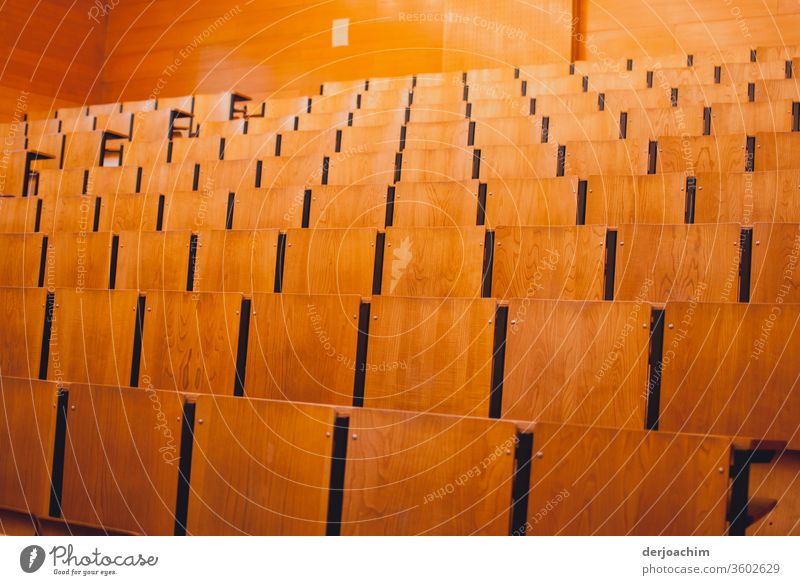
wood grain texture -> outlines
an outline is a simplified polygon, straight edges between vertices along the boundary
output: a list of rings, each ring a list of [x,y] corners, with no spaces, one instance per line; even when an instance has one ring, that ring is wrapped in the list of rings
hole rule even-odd
[[[140,379],[143,384],[161,389],[227,395],[233,395],[242,295],[233,293],[192,293],[171,291],[147,292],[142,342]]]
[[[470,120],[464,119],[455,121],[432,123],[409,123],[407,127],[405,147],[412,149],[433,149],[454,147],[459,148],[468,148]],[[463,90],[457,87],[458,92]]]
[[[800,146],[800,135],[793,132],[785,132],[781,133],[757,133],[755,137],[756,145],[754,165],[754,171],[777,170],[787,170],[800,168],[800,162],[795,154]]]
[[[622,300],[641,299],[657,303],[686,300],[728,302],[736,302],[738,298],[740,242],[740,227],[736,224],[656,225],[638,224],[621,226],[618,233],[615,284],[615,298]]]
[[[256,187],[258,179],[258,159],[246,159],[244,160],[217,160],[205,161],[200,164],[200,171],[198,184],[200,190],[207,192],[219,189],[230,191],[235,191],[245,188]],[[191,170],[191,163],[184,165],[183,173],[192,174],[184,168],[188,165]],[[175,191],[185,191],[192,190],[191,188],[175,189]],[[262,180],[267,181],[262,169]]]
[[[302,224],[304,197],[304,186],[294,187],[281,187],[261,189],[249,188],[238,189],[235,194],[232,226],[234,230],[244,230],[278,228],[299,228]]]
[[[418,149],[404,151],[402,159],[401,182],[430,182],[453,181],[465,181],[473,178],[473,152],[471,148],[466,149],[452,148],[445,148],[433,150]]]
[[[230,137],[226,140],[224,152],[225,159],[230,161],[239,160],[266,159],[275,155],[276,149],[276,133],[270,131],[269,133],[259,134],[236,135]],[[287,128],[283,130],[288,130],[291,128]]]
[[[101,197],[101,202],[98,229],[102,232],[141,231],[154,231],[157,227],[159,200],[158,194],[132,193],[120,193]]]
[[[685,222],[686,199],[686,176],[680,173],[631,176],[592,176],[587,179],[586,208],[586,223],[613,226],[638,223],[663,224],[679,224]]]
[[[105,195],[119,193],[132,193],[136,192],[138,167],[94,167],[89,169],[89,177],[87,183],[87,193],[94,194]],[[143,179],[142,184],[142,190],[146,192],[146,184]]]
[[[538,423],[533,427],[533,449],[527,531],[527,535],[724,535],[727,529],[726,518],[729,479],[727,473],[731,452],[729,439],[681,434],[621,430]]]
[[[478,205],[478,182],[474,180],[455,182],[399,183],[395,189],[393,226],[404,227],[436,227],[475,226],[477,221]]]
[[[226,229],[227,219],[229,190],[224,188],[204,189],[198,191],[176,192],[166,195],[163,212],[163,230],[167,231],[211,229],[212,230]]]
[[[666,137],[659,138],[656,167],[658,173],[666,173],[679,172],[690,175],[696,173],[731,173],[744,172],[746,162],[745,137],[740,135],[730,135],[726,136]]]
[[[800,354],[799,331],[800,311],[793,305],[710,303],[695,307],[688,303],[668,303],[665,317],[664,364],[662,372],[660,429],[678,432],[697,432],[787,441],[790,449],[797,449],[800,443],[797,431],[797,414],[800,408]]]
[[[32,233],[18,233],[16,234],[0,234],[0,273],[0,287],[38,287],[39,276],[43,252],[44,235]]]
[[[0,233],[29,232],[34,232],[36,223],[36,213],[38,200],[33,198],[9,197],[0,197]]]
[[[79,290],[87,289],[104,289],[109,288],[109,283],[113,238],[113,234],[106,232],[58,232],[52,237],[53,243],[48,249],[48,263],[51,255],[55,263],[55,278],[54,283],[45,278],[45,284],[50,287],[74,287]]]
[[[424,299],[372,297],[367,359],[364,405],[370,407],[478,416],[488,416],[491,382],[495,303],[490,299]]]
[[[551,226],[572,225],[576,224],[578,181],[577,177],[562,177],[549,179],[492,179],[487,181],[486,218],[485,223],[490,228],[501,226],[517,226],[546,225]]]
[[[351,405],[356,367],[356,354],[358,331],[359,297],[354,295],[335,295],[255,294],[253,298],[244,393],[249,397],[330,404]]]
[[[645,419],[648,373],[650,305],[630,302],[529,301],[525,299],[515,299],[510,302],[503,389],[503,417],[509,419],[558,422],[635,429],[643,429]]]
[[[49,509],[51,480],[59,388],[53,383],[17,378],[5,377],[0,379],[0,388],[2,395],[0,402],[0,448],[5,455],[0,461],[0,507],[34,515],[48,515]]]
[[[334,185],[347,185],[377,183],[382,184],[388,184],[394,181],[395,169],[395,149],[372,152],[364,152],[357,149],[353,151],[345,151],[330,155],[329,160],[327,179],[327,184]],[[317,180],[315,184],[321,182]]]
[[[558,227],[499,227],[495,233],[494,265],[492,275],[492,295],[496,298],[515,298],[598,300],[602,298],[605,251],[605,229],[599,226]]]
[[[188,509],[187,532],[193,535],[325,535],[326,529],[334,415],[333,408],[258,400],[201,397],[197,400],[196,417],[204,423],[196,427],[191,476],[192,484]]]
[[[698,174],[696,195],[695,216],[695,223],[718,223],[733,222],[751,226],[754,222],[800,222],[800,170],[784,170],[746,173]]]
[[[401,296],[458,297],[477,297],[481,294],[485,236],[485,229],[481,226],[463,227],[410,228],[396,227],[387,228],[386,233],[381,294]]]
[[[323,172],[323,157],[320,153],[314,155],[295,157],[273,157],[263,158],[263,166],[261,187],[271,189],[281,187],[297,187],[321,184]],[[235,191],[252,185],[244,184],[235,186]]]
[[[153,290],[187,290],[190,237],[190,232],[136,232],[128,231],[119,233],[119,250],[116,279],[116,289]]]
[[[65,195],[67,196],[49,197],[43,200],[40,222],[40,232],[52,234],[58,231],[71,232],[88,232],[92,231],[96,197],[87,195]]]
[[[367,409],[351,411],[349,430],[358,437],[348,442],[342,522],[342,535],[507,535],[509,527],[515,429],[513,424],[479,419],[396,413]]]
[[[374,229],[361,228],[359,229],[317,229],[313,230],[293,229],[287,230],[283,283],[283,291],[291,293],[320,294],[359,294],[367,297],[372,293],[375,251],[376,233]]]
[[[774,224],[758,223],[753,226],[753,237],[751,262],[750,301],[764,303],[800,302],[800,271],[797,270],[800,259],[800,224],[788,224],[778,223]]]
[[[558,148],[556,144],[536,144],[527,146],[505,145],[484,147],[480,149],[481,154],[480,175],[481,179],[497,179],[501,180],[516,179],[539,179],[556,177],[557,169],[557,154]]]
[[[575,175],[581,177],[596,175],[641,175],[647,173],[648,153],[648,141],[631,139],[626,140],[602,141],[579,141],[565,143],[565,175]],[[663,168],[661,172],[667,172],[672,169]]]
[[[277,255],[278,230],[215,230],[199,232],[198,237],[198,249],[195,270],[194,291],[238,292],[248,294],[255,292],[270,292],[274,290]]]
[[[734,134],[745,135],[753,135],[760,132],[791,132],[793,123],[792,101],[780,101],[738,104],[715,104],[712,108],[712,132],[716,135]],[[785,71],[785,66],[781,65]]]
[[[311,203],[309,211],[309,225],[312,229],[321,228],[370,228],[381,229],[385,226],[388,186],[380,183],[343,186],[316,186],[311,188]]]
[[[67,288],[55,289],[55,308],[51,332],[47,377],[51,380],[81,383],[120,385],[129,384],[131,367],[138,295],[135,291],[102,291],[90,290],[80,291]]]
[[[754,498],[766,498],[779,500],[777,506],[763,519],[748,527],[747,535],[778,536],[797,536],[800,532],[800,499],[798,495],[800,484],[800,456],[797,452],[785,451],[776,460],[768,464],[753,464],[750,468],[749,494]]]
[[[7,536],[35,536],[37,532],[33,517],[29,514],[12,511],[5,509],[0,509],[0,535]]]
[[[0,330],[0,345],[3,349],[0,353],[0,375],[5,376],[13,376],[34,379],[38,378],[42,345],[42,338],[46,307],[46,290],[40,289],[5,288],[0,288],[0,312],[4,325]]]
[[[62,494],[62,511],[64,520],[150,535],[169,535],[173,533],[180,449],[183,397],[180,393],[115,387],[72,385],[70,389]]]

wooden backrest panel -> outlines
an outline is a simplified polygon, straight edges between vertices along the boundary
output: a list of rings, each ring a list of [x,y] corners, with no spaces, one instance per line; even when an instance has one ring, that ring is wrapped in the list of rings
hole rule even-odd
[[[394,182],[396,155],[394,148],[373,152],[359,152],[358,148],[354,151],[334,153],[329,156],[327,170],[327,184],[334,185],[346,185],[375,183],[386,184]],[[318,180],[313,184],[319,184],[322,180]]]
[[[389,187],[383,184],[377,183],[346,186],[316,186],[311,189],[311,201],[309,213],[309,228],[371,228],[382,229],[386,222],[386,211],[388,191]]]
[[[187,532],[193,535],[325,535],[326,527],[334,416],[333,408],[238,398],[198,397],[194,416],[203,423],[195,427],[195,445],[192,460],[190,499],[188,509]]]
[[[63,519],[148,535],[172,535],[174,528],[184,398],[181,394],[173,392],[98,386],[71,385],[70,389],[61,504]]]
[[[293,229],[287,230],[283,283],[283,292],[322,294],[357,294],[368,296],[372,293],[376,234],[374,229],[361,228],[359,229]]]
[[[156,230],[158,221],[159,195],[155,193],[120,193],[101,197],[101,203],[98,227],[99,231],[111,231],[115,232],[126,231],[151,231]]]
[[[526,299],[512,299],[509,305],[503,398],[503,417],[508,419],[547,421],[637,429],[644,428],[648,377],[650,305],[630,302],[532,301]]]
[[[455,182],[398,183],[395,190],[393,226],[406,227],[414,226],[423,227],[473,226],[477,224],[478,201],[478,182],[473,180]]]
[[[171,291],[152,291],[147,293],[142,342],[140,385],[149,385],[161,389],[229,395],[233,396],[241,305],[241,295],[234,293],[194,293]]]
[[[646,174],[648,162],[648,141],[632,138],[627,140],[601,141],[583,141],[569,142],[565,144],[564,174],[585,177],[595,175],[637,175]]]
[[[797,414],[800,410],[800,369],[800,311],[796,305],[711,303],[698,305],[687,303],[668,303],[665,316],[664,363],[662,372],[660,429],[677,432],[709,433],[787,441],[790,449],[800,448],[800,436],[797,432]]]
[[[240,292],[248,294],[252,292],[270,292],[274,291],[278,240],[278,229],[270,230],[225,230],[203,231],[198,234],[198,246],[194,277],[194,291]]]
[[[670,174],[629,176],[593,176],[588,178],[586,193],[586,224],[593,224],[615,226],[634,223],[671,224],[683,223],[685,219],[686,203],[687,198],[686,189],[687,179],[683,173],[668,173]]]
[[[800,222],[800,170],[784,170],[747,173],[697,174],[696,181],[695,223],[716,223],[733,222],[751,225],[755,222]]]
[[[724,535],[727,529],[726,516],[731,449],[729,439],[717,437],[584,427],[538,423],[533,428],[533,453],[526,535]]]
[[[620,226],[617,238],[617,251],[615,275],[615,299],[626,300],[640,299],[661,304],[671,300],[688,300],[734,302],[738,300],[740,241],[740,227],[736,224],[658,225],[638,224]]]
[[[360,298],[354,295],[255,294],[252,300],[245,385],[245,394],[250,397],[307,402],[346,405],[352,405],[358,337]]]
[[[8,197],[0,197],[0,233],[34,232],[36,225],[37,208],[38,200],[34,198]]]
[[[317,185],[322,183],[324,157],[320,154],[306,156],[294,157],[274,157],[264,158],[262,164],[261,186],[264,188],[273,189],[277,187],[284,187]],[[246,184],[233,186],[233,190],[238,190],[252,185]]]
[[[227,222],[229,189],[206,189],[198,191],[176,192],[166,195],[164,203],[162,229],[166,231],[212,229],[225,229]]]
[[[290,187],[277,187],[264,189],[248,188],[240,189],[235,192],[232,226],[234,230],[280,228],[298,228],[302,226],[305,188],[301,185]]]
[[[469,227],[387,228],[386,233],[381,293],[386,295],[444,297],[477,297],[481,294],[485,236],[485,229],[481,226]]]
[[[342,535],[375,535],[384,534],[407,535],[508,535],[510,516],[511,482],[514,465],[515,428],[513,424],[479,419],[397,413],[366,409],[352,411],[349,424],[351,438],[348,443],[342,523]],[[472,470],[473,475],[466,481],[462,477]],[[443,497],[436,497],[443,491],[447,494]]]
[[[92,230],[96,203],[96,196],[64,195],[65,196],[49,197],[43,200],[40,221],[40,231],[47,233],[53,233],[60,231],[78,232],[79,231],[88,232]]]
[[[7,234],[0,234],[0,274],[0,286],[23,287],[39,287],[39,274],[41,270],[42,255],[47,253],[43,248],[45,235],[33,233],[12,233]]]
[[[4,376],[14,376],[33,379],[38,378],[42,345],[42,339],[46,308],[46,300],[47,294],[45,289],[0,288],[0,315],[3,319],[3,327],[0,327],[0,347],[4,348],[0,353],[0,373]]]
[[[402,152],[402,161],[401,182],[427,182],[460,181],[473,179],[474,157],[472,148],[443,148],[434,150],[418,149],[410,149]]]
[[[51,253],[55,264],[55,287],[75,287],[79,289],[102,289],[109,288],[113,239],[113,234],[106,232],[59,232],[52,236],[54,245],[48,248],[48,262]],[[54,284],[45,282],[49,287]]]
[[[486,194],[486,224],[490,229],[500,226],[563,225],[575,225],[577,212],[578,177],[560,177],[549,179],[492,179],[487,181]]]
[[[675,136],[658,138],[656,168],[658,173],[666,173],[679,172],[691,175],[698,173],[731,173],[744,172],[746,168],[747,153],[745,149],[747,139],[742,135],[727,135],[723,136],[707,136],[685,137]]]
[[[755,137],[756,149],[755,147],[754,171],[775,170],[787,170],[800,168],[800,158],[795,154],[800,148],[800,134],[793,132],[784,132],[780,133],[757,133]]]
[[[800,272],[797,268],[800,257],[800,224],[776,224],[758,223],[753,226],[751,265],[751,288],[750,301],[767,303],[800,302]]]
[[[532,179],[552,178],[557,176],[557,159],[558,145],[553,143],[520,146],[512,145],[488,146],[481,148],[480,175],[482,179],[496,179],[503,180],[523,178]]]
[[[366,373],[364,406],[478,416],[487,416],[489,412],[494,331],[495,303],[490,299],[463,299],[372,297]]]
[[[4,454],[0,461],[0,506],[35,515],[49,515],[49,508],[51,479],[59,390],[57,384],[53,383],[19,378],[3,377],[0,381],[2,396],[0,403],[0,448]]]
[[[603,295],[605,248],[605,228],[598,226],[585,226],[557,227],[501,227],[496,229],[492,286],[492,295],[496,298],[521,298],[599,300]]]
[[[186,290],[188,278],[190,232],[120,232],[116,281],[116,289],[159,290]]]

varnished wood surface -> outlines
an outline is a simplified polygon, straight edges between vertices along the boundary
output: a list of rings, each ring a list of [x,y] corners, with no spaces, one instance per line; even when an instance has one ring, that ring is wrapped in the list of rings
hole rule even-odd
[[[161,290],[187,290],[190,238],[191,234],[187,231],[165,232],[128,232],[119,233],[119,250],[116,279],[116,289]]]
[[[800,273],[797,269],[800,258],[800,224],[792,224],[778,223],[774,224],[758,223],[753,226],[751,260],[750,301],[765,303],[791,303],[800,302]]]
[[[270,292],[274,290],[278,240],[278,230],[223,230],[203,231],[198,234],[198,250],[195,268],[194,289],[200,291],[237,292],[248,294],[252,292]]]
[[[11,234],[0,234],[0,273],[0,287],[38,287],[42,256],[47,251],[43,249],[44,235],[33,233],[15,233]]]
[[[521,226],[544,225],[551,226],[576,225],[578,181],[577,177],[561,177],[549,179],[491,179],[487,181],[486,216],[485,223],[490,228],[501,226]]]
[[[0,345],[3,349],[0,353],[0,372],[4,376],[14,376],[33,379],[38,378],[42,345],[42,338],[46,308],[46,289],[0,288],[0,313],[3,319],[3,326],[0,330]]]
[[[587,179],[586,208],[586,223],[613,226],[638,223],[663,224],[677,224],[685,222],[686,198],[686,176],[681,173],[668,173],[670,174],[630,176],[592,176]]]

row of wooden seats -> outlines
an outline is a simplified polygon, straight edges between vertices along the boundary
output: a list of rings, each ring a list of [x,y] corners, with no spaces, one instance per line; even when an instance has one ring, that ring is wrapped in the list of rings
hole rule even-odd
[[[285,403],[245,398],[195,397],[174,392],[47,383],[3,377],[0,425],[0,444],[10,456],[0,459],[0,506],[19,512],[32,534],[30,516],[48,520],[56,518],[80,535],[86,525],[116,533],[216,535],[223,534],[395,534],[645,534],[718,535],[735,531],[749,511],[730,495],[741,470],[729,464],[735,456],[752,452],[752,442],[721,437],[606,429],[544,423],[513,423],[487,419]]]
[[[546,301],[518,297],[500,305],[492,299],[456,299],[377,296],[365,303],[358,295],[257,294],[117,291],[0,288],[7,312],[2,344],[20,350],[0,357],[4,374],[66,382],[152,387],[213,394],[442,413],[466,416],[486,416],[629,428],[748,436],[800,446],[795,430],[800,394],[798,383],[798,324],[800,305],[777,300],[770,304],[668,302],[660,317],[646,300],[604,302]]]
[[[42,234],[2,234],[4,272],[0,285],[11,286],[262,292],[289,292],[335,294],[476,297],[593,300],[644,300],[654,302],[701,300],[720,302],[772,302],[785,285],[789,289],[780,297],[787,302],[799,302],[800,277],[793,273],[800,224],[758,224],[744,232],[738,224],[655,225],[635,224],[608,231],[604,226],[536,226],[500,227],[490,232],[481,227],[390,228],[319,229],[200,231],[59,232],[53,236]]]

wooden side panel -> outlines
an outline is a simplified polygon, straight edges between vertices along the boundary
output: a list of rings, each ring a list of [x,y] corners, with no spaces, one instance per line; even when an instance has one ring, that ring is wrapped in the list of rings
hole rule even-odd
[[[120,236],[116,288],[121,289],[156,290],[187,290],[190,238],[190,232],[122,232]]]
[[[730,444],[727,439],[692,435],[554,425],[543,423],[534,426],[528,519],[526,535],[724,535],[726,531],[726,511],[728,495]]]
[[[751,269],[751,290],[750,301],[767,303],[800,302],[800,272],[797,267],[800,260],[800,224],[776,224],[756,223],[753,228],[753,235]]]
[[[492,289],[494,298],[521,298],[599,300],[603,295],[603,275],[605,255],[605,228],[598,226],[575,226],[571,227],[503,227],[496,229]]]
[[[107,232],[103,233],[83,232],[59,232],[53,236],[54,245],[48,249],[48,257],[52,252],[55,265],[55,287],[74,287],[80,290],[85,289],[109,289],[113,234]]]
[[[56,305],[51,333],[48,370],[48,379],[59,381],[65,380],[77,383],[120,385],[129,383],[130,379],[138,294],[134,291],[80,291],[62,287],[55,292]]]
[[[708,433],[787,441],[791,450],[800,446],[797,430],[797,414],[800,410],[800,312],[795,305],[739,304],[718,303],[695,306],[689,303],[668,303],[665,319],[664,366],[662,371],[660,428],[667,431]]]
[[[403,296],[462,297],[477,297],[481,294],[485,236],[485,228],[478,226],[473,227],[405,228],[387,228],[386,234],[381,294]]]
[[[0,197],[0,233],[30,232],[34,232],[36,224],[37,206],[38,200],[34,198],[8,197]]]
[[[456,418],[358,409],[351,412],[349,430],[358,437],[349,441],[343,507],[342,534],[349,535],[501,535],[508,534],[510,517],[511,485],[514,462],[515,426],[509,423],[468,418]]]
[[[370,228],[381,229],[385,226],[388,186],[378,183],[347,186],[316,186],[311,189],[311,202],[309,214],[309,227],[314,228]]]
[[[70,389],[62,494],[62,512],[65,520],[149,535],[172,535],[175,523],[174,512],[177,492],[183,398],[179,393],[111,387],[73,385]]]
[[[357,294],[368,296],[372,293],[376,235],[375,229],[325,229],[313,230],[291,229],[287,231],[283,284],[283,292],[323,294]]]
[[[43,235],[32,233],[28,234],[22,233],[4,234],[0,235],[0,282],[0,286],[23,287],[37,287],[39,279],[43,250]]]
[[[3,320],[3,327],[0,327],[0,345],[3,349],[0,353],[0,372],[4,376],[15,376],[34,379],[38,378],[42,345],[42,338],[46,306],[46,290],[40,289],[0,288],[0,316]]]
[[[51,477],[59,390],[56,384],[28,379],[0,377],[0,388],[2,395],[0,402],[0,448],[4,454],[0,461],[0,506],[35,515],[47,515],[49,511]]]
[[[253,298],[249,336],[245,392],[250,397],[318,403],[348,405],[352,404],[355,373],[360,298],[354,295],[330,295],[256,294]]]
[[[587,181],[586,208],[586,224],[593,224],[615,226],[638,223],[664,224],[679,224],[685,222],[686,198],[686,176],[680,173],[633,176],[592,176]]]
[[[215,230],[198,233],[198,249],[194,277],[194,290],[203,291],[236,292],[248,294],[252,292],[270,292],[274,291],[277,254],[278,230]]]
[[[737,224],[659,225],[638,224],[621,226],[618,233],[615,284],[615,299],[634,300],[639,299],[659,303],[675,300],[686,300],[728,302],[737,302],[738,298],[740,242],[740,228]]]
[[[495,303],[490,299],[423,299],[372,297],[366,374],[364,406],[476,416],[487,416],[489,412],[494,331]]]
[[[550,179],[495,179],[487,181],[486,224],[490,229],[500,226],[563,225],[575,225],[577,212],[578,177],[562,177]]]
[[[436,227],[473,226],[477,224],[478,202],[478,181],[461,181],[455,182],[400,183],[395,188],[393,225],[400,227]]]
[[[750,466],[750,474],[749,495],[753,498],[778,499],[778,504],[765,518],[748,527],[747,535],[777,536],[800,535],[800,452],[785,451],[776,460],[768,464],[755,464]]]
[[[112,231],[118,233],[122,231],[152,231],[157,229],[159,198],[158,194],[121,193],[101,197],[101,208],[98,225],[99,232]]]
[[[503,417],[517,420],[546,421],[636,429],[644,428],[648,377],[650,305],[630,302],[530,301],[526,299],[515,299],[510,302],[503,391]]]
[[[241,303],[241,295],[233,293],[193,293],[165,291],[147,293],[142,346],[140,384],[160,389],[228,395],[233,395],[237,352]]]
[[[240,189],[235,192],[232,226],[234,230],[280,228],[301,228],[302,222],[305,188],[301,185],[292,187],[279,187],[264,189]]]
[[[195,417],[204,423],[195,427],[195,446],[192,462],[190,499],[188,509],[187,532],[194,535],[325,535],[326,528],[334,416],[332,408],[237,398],[221,398],[199,397]]]

